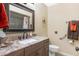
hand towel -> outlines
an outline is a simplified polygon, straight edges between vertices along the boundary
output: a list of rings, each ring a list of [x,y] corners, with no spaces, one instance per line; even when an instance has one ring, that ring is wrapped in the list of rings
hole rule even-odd
[[[6,13],[5,7],[3,3],[0,3],[0,28],[4,28],[2,29],[7,28],[8,28],[9,24],[8,17]]]
[[[75,32],[76,30],[77,32],[77,24],[75,23],[70,22],[70,30]]]

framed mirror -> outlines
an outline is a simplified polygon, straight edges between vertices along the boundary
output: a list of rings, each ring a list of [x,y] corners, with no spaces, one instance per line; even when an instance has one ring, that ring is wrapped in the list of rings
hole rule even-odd
[[[7,11],[7,13],[9,17],[9,28],[5,30],[8,31],[34,31],[34,18],[35,20],[34,15],[34,10],[31,9],[21,4],[17,3],[10,3],[12,4],[8,4],[8,8],[9,6],[8,10],[7,8],[5,9],[9,11]]]

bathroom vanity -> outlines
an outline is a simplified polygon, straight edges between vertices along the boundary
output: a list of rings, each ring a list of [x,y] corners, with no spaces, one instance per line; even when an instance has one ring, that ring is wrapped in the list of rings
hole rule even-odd
[[[6,47],[2,48],[0,48],[0,56],[48,56],[49,54],[49,41],[48,37],[36,36],[34,37],[33,37],[21,40],[17,40],[17,39],[10,45]],[[25,32],[34,31],[34,23],[35,25],[34,20],[35,19],[34,16],[35,18],[34,13],[35,15],[34,10],[31,9],[21,4],[17,3],[12,3],[10,4],[5,4],[7,14],[9,18],[9,28],[8,29],[4,29],[5,32],[9,32],[7,31],[12,32]],[[24,34],[23,37],[25,36]],[[27,34],[26,36],[28,36]]]
[[[17,42],[8,47],[0,49],[0,55],[3,56],[48,56],[49,54],[49,39],[46,37],[45,37],[38,36],[34,37],[30,39],[25,39],[28,40],[33,40],[31,39],[37,40],[32,42],[31,41],[28,43],[22,43],[21,41],[19,42],[21,43]]]

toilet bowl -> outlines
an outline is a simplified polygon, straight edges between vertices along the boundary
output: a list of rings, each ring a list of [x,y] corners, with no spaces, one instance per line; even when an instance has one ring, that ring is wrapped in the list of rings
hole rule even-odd
[[[59,50],[59,47],[55,45],[49,45],[49,55],[53,55],[54,56],[56,52],[60,51]]]

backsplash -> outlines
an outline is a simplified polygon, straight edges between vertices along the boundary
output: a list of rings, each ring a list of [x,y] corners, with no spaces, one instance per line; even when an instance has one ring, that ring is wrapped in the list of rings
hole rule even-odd
[[[22,35],[22,33],[7,33],[7,34],[8,39],[6,39],[10,41],[13,40],[17,40],[19,35]]]
[[[12,33],[7,33],[7,34],[8,39],[6,39],[10,41],[13,40],[11,41],[16,40],[18,39],[18,36],[23,35],[23,33],[11,32]]]
[[[7,38],[9,39],[6,40],[11,41],[21,39],[19,38],[20,36],[22,40],[23,38],[27,38],[38,35],[34,32],[7,32],[9,33],[5,33],[7,34]]]

